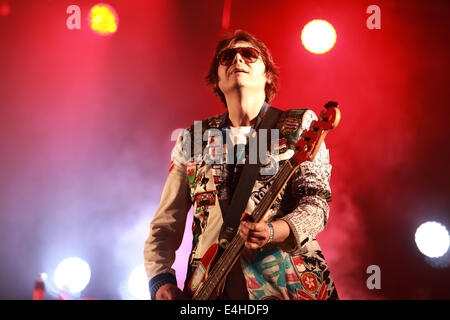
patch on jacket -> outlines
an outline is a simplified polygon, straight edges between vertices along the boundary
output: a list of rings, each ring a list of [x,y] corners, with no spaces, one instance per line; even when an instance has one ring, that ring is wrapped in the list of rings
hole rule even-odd
[[[211,206],[215,205],[215,191],[209,191],[207,192],[203,192],[195,194],[195,202],[198,208],[199,207],[204,207],[205,209]]]
[[[283,112],[280,118],[277,125],[280,131],[280,148],[279,152],[282,153],[286,151],[286,149],[293,149],[301,133],[301,128],[302,120],[303,116],[307,109],[293,109]]]

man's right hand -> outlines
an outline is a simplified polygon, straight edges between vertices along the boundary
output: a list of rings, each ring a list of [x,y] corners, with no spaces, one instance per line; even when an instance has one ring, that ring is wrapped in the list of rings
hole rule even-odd
[[[159,288],[156,294],[156,300],[184,300],[186,299],[183,294],[182,290],[181,290],[175,285],[171,283],[167,283]]]

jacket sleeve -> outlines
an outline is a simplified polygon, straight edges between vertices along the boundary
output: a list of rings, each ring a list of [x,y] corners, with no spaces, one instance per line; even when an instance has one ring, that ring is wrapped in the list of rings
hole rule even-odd
[[[301,164],[291,178],[290,189],[285,191],[291,193],[287,196],[293,197],[297,204],[294,209],[283,217],[281,219],[287,222],[290,227],[292,236],[288,238],[289,243],[286,243],[283,249],[289,252],[295,252],[305,245],[307,242],[315,239],[318,233],[322,231],[326,225],[329,215],[329,208],[328,203],[331,199],[331,190],[329,185],[331,173],[331,165],[329,159],[329,153],[323,141],[314,161],[306,161]],[[318,119],[313,111],[308,110],[302,122],[302,130],[307,129],[312,121]]]
[[[155,213],[150,225],[150,233],[144,245],[144,264],[152,295],[152,299],[160,286],[167,282],[176,283],[175,271],[172,267],[175,260],[175,253],[181,244],[183,237],[187,215],[192,204],[190,194],[189,186],[184,161],[182,161],[181,137],[180,135],[172,152],[172,158],[170,170],[164,187],[162,193],[160,203]]]

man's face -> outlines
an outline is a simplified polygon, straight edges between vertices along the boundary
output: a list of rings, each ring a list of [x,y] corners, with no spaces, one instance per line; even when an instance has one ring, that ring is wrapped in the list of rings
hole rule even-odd
[[[264,93],[265,85],[268,80],[266,76],[264,63],[260,57],[254,62],[246,62],[243,58],[240,53],[236,53],[234,59],[230,65],[225,65],[219,64],[218,71],[218,88],[226,95],[234,90],[241,88],[245,88],[250,90],[256,94]],[[240,41],[230,46],[230,48],[243,47],[254,47],[251,43],[244,41]]]

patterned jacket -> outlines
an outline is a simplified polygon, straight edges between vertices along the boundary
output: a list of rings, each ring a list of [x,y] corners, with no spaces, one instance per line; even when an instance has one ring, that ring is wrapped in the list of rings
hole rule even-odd
[[[240,261],[250,299],[338,299],[337,293],[326,262],[319,245],[316,240],[316,235],[323,230],[328,220],[329,208],[327,203],[331,200],[330,180],[331,168],[328,151],[323,143],[314,161],[302,163],[278,197],[271,209],[268,220],[284,219],[290,227],[292,236],[285,243],[276,245],[272,243],[259,250],[244,249]],[[185,286],[192,280],[192,288],[199,284],[196,276],[192,274],[208,248],[217,241],[223,220],[220,202],[228,199],[230,191],[229,170],[226,161],[226,145],[223,149],[223,162],[210,164],[204,161],[204,156],[215,152],[217,148],[213,147],[218,137],[214,136],[204,140],[201,147],[203,159],[196,158],[194,151],[186,158],[186,148],[183,149],[183,136],[180,135],[173,150],[170,170],[162,195],[160,204],[151,223],[150,234],[145,244],[144,254],[145,266],[153,299],[160,286],[168,282],[176,283],[175,272],[171,267],[175,259],[175,252],[181,244],[187,213],[194,205],[194,218],[192,227],[193,241]],[[279,131],[279,143],[275,146],[278,153],[276,159],[280,164],[292,156],[294,147],[303,130],[318,118],[313,111],[305,109],[292,109],[283,112],[276,126]],[[271,185],[273,175],[258,175],[245,211],[252,212]],[[202,121],[202,134],[212,129],[224,130],[228,117],[228,112]],[[265,103],[258,118],[262,117],[269,106]],[[189,127],[186,132],[191,135],[195,127]],[[239,164],[232,169],[239,172]]]

